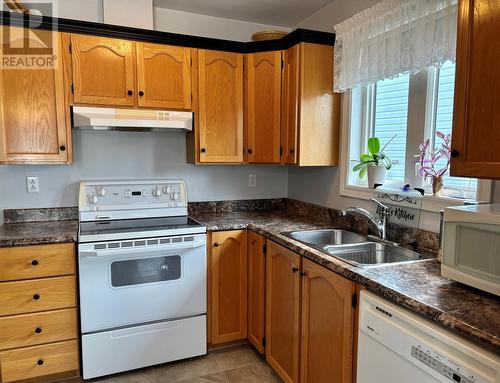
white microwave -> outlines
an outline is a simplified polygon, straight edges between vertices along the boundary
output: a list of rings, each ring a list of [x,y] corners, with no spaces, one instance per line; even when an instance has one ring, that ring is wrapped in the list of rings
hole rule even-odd
[[[500,204],[465,206],[446,208],[444,212],[443,239],[443,258],[440,272],[443,276],[496,295],[500,297]]]

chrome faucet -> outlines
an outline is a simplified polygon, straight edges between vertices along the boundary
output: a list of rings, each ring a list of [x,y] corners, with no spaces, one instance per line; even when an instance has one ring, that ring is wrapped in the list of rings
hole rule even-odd
[[[382,219],[377,218],[370,212],[365,209],[356,207],[350,207],[342,210],[341,213],[342,216],[346,216],[349,214],[358,214],[363,216],[367,218],[377,229],[379,237],[383,240],[387,240],[388,224],[388,220],[390,212],[390,208],[383,204],[375,198],[371,198],[370,201],[376,202],[381,209]]]

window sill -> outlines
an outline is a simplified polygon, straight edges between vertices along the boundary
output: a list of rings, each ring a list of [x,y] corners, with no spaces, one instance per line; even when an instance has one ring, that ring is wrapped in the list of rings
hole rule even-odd
[[[425,211],[439,213],[438,212],[446,207],[455,206],[459,206],[464,205],[465,200],[451,197],[441,196],[443,197],[434,196],[429,194],[425,194],[423,198],[422,205],[422,210]],[[340,195],[342,196],[355,198],[359,199],[368,200],[373,197],[374,189],[369,189],[363,186],[347,185],[341,185]]]

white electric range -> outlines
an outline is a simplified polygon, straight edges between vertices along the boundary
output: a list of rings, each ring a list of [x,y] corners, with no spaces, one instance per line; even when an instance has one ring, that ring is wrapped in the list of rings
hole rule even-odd
[[[206,246],[206,228],[188,217],[186,185],[183,180],[139,180],[135,181],[108,181],[84,182],[80,183],[79,206],[80,227],[78,251],[82,341],[83,378],[88,379],[175,360],[206,354],[206,281],[207,269]]]

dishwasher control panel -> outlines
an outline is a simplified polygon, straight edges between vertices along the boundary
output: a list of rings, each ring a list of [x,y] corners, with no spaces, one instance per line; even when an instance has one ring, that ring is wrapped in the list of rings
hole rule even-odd
[[[413,345],[411,349],[411,356],[423,363],[435,371],[449,379],[453,382],[466,383],[479,383],[474,376],[469,374],[464,368],[452,362],[447,358],[435,352],[428,349],[424,349],[424,347],[420,345],[416,346]]]

